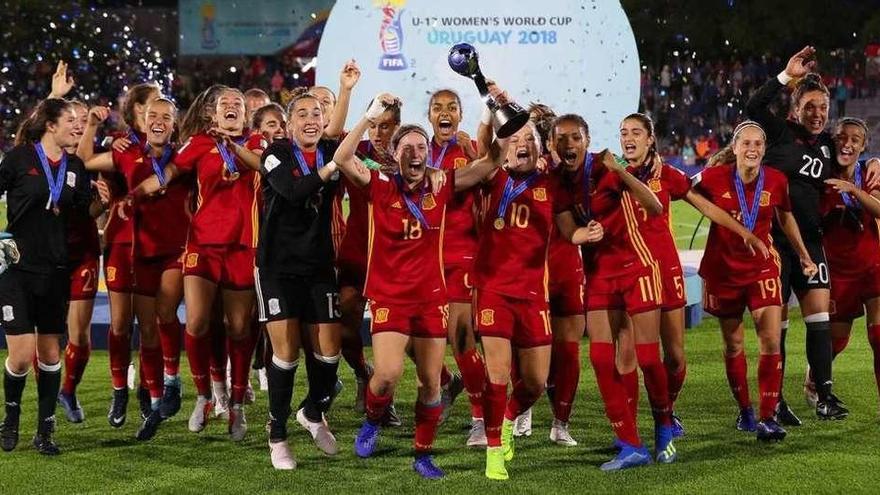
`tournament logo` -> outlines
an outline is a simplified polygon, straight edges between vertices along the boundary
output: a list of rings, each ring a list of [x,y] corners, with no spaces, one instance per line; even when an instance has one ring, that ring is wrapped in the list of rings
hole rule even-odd
[[[762,191],[761,196],[759,203],[760,206],[769,206],[770,204],[771,193],[768,191]]]
[[[423,197],[421,202],[421,206],[423,210],[433,210],[436,206],[436,202],[433,194],[428,194]]]
[[[207,2],[201,5],[202,23],[201,33],[202,41],[202,48],[209,50],[216,49],[220,43],[216,36],[215,24],[216,12],[215,7],[211,2]]]
[[[198,253],[190,253],[186,255],[185,268],[195,268],[198,264]]]
[[[542,202],[547,200],[546,189],[542,187],[538,188],[533,189],[533,197],[535,201],[540,201]]]
[[[480,313],[480,325],[486,326],[490,326],[494,325],[494,310],[490,309],[483,309]]]
[[[407,0],[388,0],[383,6],[381,2],[376,2],[381,10],[383,18],[379,33],[380,47],[383,54],[380,58],[379,69],[389,71],[396,71],[408,69],[408,65],[402,53],[403,41],[404,39],[401,18],[404,11],[402,8]]]
[[[387,308],[378,308],[374,310],[374,319],[375,323],[380,324],[385,323],[388,321],[390,310]]]

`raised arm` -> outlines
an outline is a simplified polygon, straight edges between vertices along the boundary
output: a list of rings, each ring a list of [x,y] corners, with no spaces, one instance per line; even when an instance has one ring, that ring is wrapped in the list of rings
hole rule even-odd
[[[365,116],[361,118],[355,126],[346,136],[341,142],[334,155],[333,160],[350,181],[359,187],[363,187],[370,183],[371,175],[369,171],[362,167],[357,166],[356,162],[355,153],[357,147],[363,134],[370,127],[370,116],[377,117],[376,112],[380,115],[384,110],[384,105],[382,99],[385,95],[381,95],[374,99]]]
[[[105,107],[97,106],[90,109],[86,125],[84,129],[77,148],[76,155],[88,166],[88,162],[94,157],[94,141],[98,126],[108,118],[110,113],[109,109]]]
[[[478,184],[499,168],[503,163],[506,155],[508,143],[508,139],[497,139],[492,141],[487,154],[473,161],[466,166],[455,170],[454,174],[454,183],[455,191],[459,191],[466,190]]]
[[[684,199],[698,210],[713,222],[732,231],[741,237],[753,254],[760,253],[766,260],[769,256],[769,251],[766,245],[756,236],[726,212],[697,192],[691,189],[686,194]]]
[[[606,148],[600,155],[604,164],[611,171],[620,177],[624,185],[638,202],[639,202],[649,215],[658,215],[663,212],[663,208],[662,204],[653,192],[642,182],[627,171],[624,162],[619,162]]]
[[[344,128],[350,104],[351,95],[353,88],[357,83],[360,77],[361,73],[354,59],[351,59],[345,64],[340,75],[340,87],[336,105],[330,121],[324,130],[324,136],[328,138],[333,139],[340,137],[344,131]]]
[[[779,116],[770,111],[770,107],[777,99],[780,91],[793,79],[804,77],[815,66],[815,62],[811,60],[815,53],[815,49],[810,46],[806,46],[790,58],[785,68],[780,74],[764,83],[752,96],[746,104],[746,113],[749,118],[759,123],[766,132],[768,139],[768,144],[772,144],[780,138],[787,128],[786,117]]]
[[[63,60],[59,60],[55,72],[52,77],[51,87],[51,91],[47,98],[64,98],[72,89],[75,85],[75,80],[67,73],[68,66]]]

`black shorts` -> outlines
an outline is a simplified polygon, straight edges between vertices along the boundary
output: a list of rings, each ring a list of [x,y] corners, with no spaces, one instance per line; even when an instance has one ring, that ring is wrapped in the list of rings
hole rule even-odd
[[[21,335],[35,333],[42,335],[58,335],[65,334],[67,330],[67,314],[70,292],[70,271],[60,269],[50,274],[46,274],[24,271],[11,267],[0,275],[0,326],[7,335]]]
[[[269,322],[290,319],[298,319],[307,323],[334,323],[339,321],[341,316],[339,305],[339,291],[335,275],[331,273],[309,277],[272,275],[255,268],[255,278],[259,322]]]
[[[787,243],[781,243],[777,247],[781,260],[781,277],[783,305],[787,304],[793,291],[799,297],[809,290],[816,289],[830,289],[830,274],[828,265],[821,241],[805,241],[805,246],[818,270],[811,278],[804,275],[800,265],[800,260],[793,248]]]

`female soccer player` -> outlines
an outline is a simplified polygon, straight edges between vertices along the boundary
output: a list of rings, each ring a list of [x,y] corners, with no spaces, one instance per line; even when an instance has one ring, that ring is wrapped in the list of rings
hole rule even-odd
[[[880,236],[877,220],[880,216],[880,190],[868,185],[866,168],[858,159],[867,146],[868,128],[862,119],[844,118],[834,128],[837,164],[832,177],[826,181],[826,187],[822,197],[823,241],[831,272],[831,309],[833,358],[843,351],[849,340],[854,320],[867,313],[867,327],[868,339],[874,354],[874,373],[880,393]]]
[[[672,409],[684,382],[686,371],[684,340],[686,299],[683,273],[672,233],[670,229],[670,204],[672,200],[685,200],[715,223],[732,231],[751,245],[757,246],[764,257],[768,255],[765,245],[740,223],[691,188],[689,178],[678,170],[662,162],[657,151],[653,121],[644,114],[635,113],[626,117],[620,124],[620,140],[623,156],[629,165],[630,172],[651,189],[663,205],[662,215],[648,216],[639,205],[634,204],[636,221],[647,246],[658,263],[662,290],[660,331],[669,393],[669,404]],[[628,325],[619,337],[618,352],[618,368],[628,389],[629,402],[635,416],[638,403],[638,378],[636,349],[631,329]],[[673,414],[675,436],[683,436],[684,430],[679,418]]]
[[[782,300],[787,303],[792,292],[798,297],[806,326],[806,350],[809,366],[815,379],[816,396],[806,389],[808,401],[815,409],[818,419],[844,419],[848,414],[846,407],[832,392],[832,350],[830,330],[830,284],[828,267],[822,247],[820,200],[825,180],[831,177],[834,143],[832,136],[825,129],[828,118],[829,92],[818,76],[809,73],[814,66],[815,48],[808,46],[791,57],[783,72],[763,85],[749,100],[746,109],[748,116],[760,124],[767,133],[766,164],[782,171],[789,179],[792,205],[805,245],[819,268],[816,276],[804,277],[798,267],[798,255],[786,241],[777,224],[774,230],[781,261]],[[781,89],[795,80],[795,87],[791,98],[793,121],[771,113],[770,106],[777,101]],[[778,418],[782,424],[796,426],[802,423],[789,408],[780,391]],[[785,337],[788,326],[787,305],[783,307],[782,342],[783,370],[785,363]]]
[[[160,421],[176,414],[180,407],[180,393],[179,362],[182,330],[176,312],[183,295],[182,271],[181,259],[189,226],[188,202],[190,185],[185,181],[175,181],[162,194],[143,200],[131,213],[134,222],[133,269],[134,312],[137,316],[141,337],[142,371],[149,386],[153,409],[138,433],[138,439],[147,440],[153,436]],[[86,163],[86,168],[104,173],[117,172],[124,176],[127,190],[132,190],[149,177],[163,173],[164,168],[174,157],[174,150],[171,140],[177,113],[176,107],[169,99],[157,98],[147,104],[145,122],[146,133],[143,145],[130,147],[123,153],[108,152],[95,155]],[[99,123],[103,122],[110,113],[106,108],[96,108],[90,115],[84,138],[91,142]],[[85,155],[92,155],[92,150],[85,150]]]
[[[309,370],[309,391],[307,399],[296,414],[297,420],[311,435],[317,447],[329,456],[338,453],[337,442],[327,423],[325,415],[329,407],[337,380],[337,370],[340,357],[339,296],[334,265],[331,231],[331,216],[339,175],[331,158],[336,149],[335,143],[322,138],[324,126],[321,102],[313,95],[306,93],[292,99],[288,108],[288,139],[274,142],[265,152],[262,163],[264,206],[256,263],[259,320],[264,322],[272,344],[273,356],[267,368],[270,413],[269,426],[270,458],[275,469],[294,469],[295,461],[288,448],[286,423],[291,413],[290,404],[298,361],[302,330],[307,330],[315,362]]]
[[[768,260],[754,253],[731,231],[713,222],[700,268],[704,283],[704,309],[719,318],[725,345],[725,363],[729,384],[741,410],[735,426],[740,431],[757,431],[758,441],[780,441],[787,435],[775,417],[779,386],[782,377],[780,347],[781,295],[779,257],[774,248]],[[744,121],[735,129],[730,150],[736,161],[708,168],[693,178],[694,187],[712,202],[738,219],[769,247],[773,241],[770,232],[774,216],[798,256],[798,264],[805,277],[816,275],[817,269],[801,239],[788,197],[787,179],[780,171],[761,165],[765,150],[766,137],[762,127],[753,121]],[[760,342],[760,357],[758,371],[760,398],[759,421],[756,425],[748,390],[746,355],[743,348],[744,329],[742,313],[747,307],[751,313]]]
[[[412,343],[419,381],[414,444],[416,455],[413,467],[424,478],[439,478],[445,475],[434,463],[431,451],[442,408],[440,397],[440,377],[447,334],[448,303],[442,268],[441,242],[444,234],[445,212],[453,196],[453,190],[460,191],[474,186],[500,165],[503,152],[494,144],[489,155],[457,169],[445,171],[448,182],[436,192],[431,192],[426,174],[430,150],[428,135],[420,126],[402,125],[391,139],[390,148],[400,171],[391,176],[357,167],[353,157],[360,137],[397,99],[385,93],[375,99],[365,115],[340,145],[334,158],[348,178],[355,184],[365,188],[369,193],[370,239],[365,294],[370,300],[375,368],[366,391],[366,419],[355,441],[355,452],[360,457],[372,456],[379,438],[380,423],[401,375],[407,346]]]
[[[60,335],[64,333],[70,285],[67,244],[67,224],[72,210],[88,210],[91,199],[90,187],[83,164],[76,156],[68,154],[64,149],[76,146],[81,132],[74,107],[66,100],[51,98],[40,103],[22,127],[21,135],[26,142],[12,149],[0,164],[0,191],[8,196],[8,233],[13,235],[20,258],[0,275],[0,315],[8,346],[4,380],[5,418],[0,428],[0,446],[5,451],[12,451],[18,443],[22,395],[33,358],[37,355],[39,372],[37,377],[38,421],[33,443],[38,452],[45,455],[56,455],[60,452],[53,439],[55,420],[54,416],[61,379]]]
[[[558,226],[565,237],[571,240],[577,226],[586,227],[596,221],[604,231],[603,240],[583,248],[582,255],[586,279],[587,328],[590,338],[590,356],[608,417],[622,446],[621,452],[616,458],[602,465],[602,470],[616,470],[650,463],[651,457],[639,438],[634,418],[626,405],[626,395],[615,366],[615,340],[628,315],[634,328],[639,365],[644,371],[655,418],[656,455],[658,462],[672,463],[677,455],[672,442],[672,426],[666,378],[659,355],[659,336],[658,281],[655,261],[636,226],[634,204],[638,203],[647,216],[662,213],[662,204],[647,186],[634,177],[608,153],[594,155],[587,152],[587,123],[578,115],[563,115],[554,122],[551,137],[556,152],[562,161],[558,180],[559,200],[556,204]]]
[[[256,192],[260,183],[257,171],[263,138],[260,134],[249,135],[245,128],[245,98],[239,90],[223,87],[218,92],[212,122],[203,121],[200,130],[189,138],[169,164],[164,167],[164,178],[154,173],[131,192],[131,201],[137,205],[146,196],[160,192],[182,174],[193,173],[198,189],[199,205],[191,221],[184,257],[183,276],[184,296],[187,314],[186,319],[185,346],[197,394],[196,404],[187,424],[191,432],[201,432],[205,427],[213,404],[209,373],[211,348],[209,332],[215,295],[221,294],[232,375],[232,391],[227,431],[233,441],[242,441],[247,429],[243,406],[247,386],[254,341],[251,330],[251,320],[254,304],[254,288],[253,265],[259,215]],[[189,112],[203,112],[202,108],[192,107]]]
[[[269,142],[276,140],[284,139],[286,135],[286,129],[287,121],[284,110],[278,103],[271,103],[256,110],[253,115],[251,123],[251,129],[262,134],[263,138]]]

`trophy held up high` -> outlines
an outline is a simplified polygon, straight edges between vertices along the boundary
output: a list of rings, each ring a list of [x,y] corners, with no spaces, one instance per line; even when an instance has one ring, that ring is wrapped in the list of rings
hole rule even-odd
[[[496,134],[500,138],[507,138],[516,132],[528,122],[529,114],[524,108],[512,101],[500,106],[490,94],[487,82],[479,67],[477,50],[471,45],[464,42],[453,46],[448,54],[448,62],[453,71],[463,76],[473,79],[483,100],[492,112],[492,124]]]

